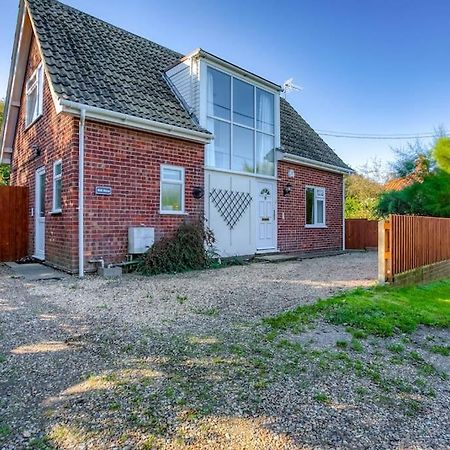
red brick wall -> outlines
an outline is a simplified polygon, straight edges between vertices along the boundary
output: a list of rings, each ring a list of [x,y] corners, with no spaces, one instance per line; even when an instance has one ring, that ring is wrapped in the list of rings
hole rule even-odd
[[[195,219],[203,215],[204,199],[193,199],[192,190],[195,186],[204,186],[204,145],[101,123],[87,121],[85,132],[85,253],[86,261],[93,258],[103,257],[107,262],[123,260],[127,254],[128,238],[128,227],[141,225],[155,227],[156,240],[165,233],[172,233],[182,221]],[[185,167],[185,216],[159,214],[160,202],[160,169],[161,163]],[[104,185],[112,187],[112,196],[95,196],[95,187]]]
[[[34,234],[35,220],[31,215],[35,202],[35,173],[38,168],[45,167],[46,194],[45,198],[46,220],[46,259],[49,263],[69,269],[73,268],[76,260],[77,236],[76,206],[77,202],[77,143],[74,134],[75,121],[72,117],[64,114],[57,114],[46,77],[44,82],[43,115],[25,130],[25,83],[39,64],[41,59],[36,40],[33,38],[30,49],[18,120],[15,141],[13,147],[11,185],[28,186],[30,194],[29,201],[30,218],[29,223],[29,255],[34,254]],[[62,213],[58,215],[51,215],[52,201],[52,189],[53,161],[62,159],[63,176],[62,181]],[[41,151],[37,157],[37,149]]]
[[[278,246],[281,251],[285,252],[325,250],[335,250],[342,249],[342,222],[343,218],[342,203],[342,189],[343,179],[342,175],[303,166],[279,161],[278,169]],[[326,188],[326,204],[325,208],[326,218],[326,228],[305,228],[306,219],[305,200],[305,190],[307,185]],[[292,185],[292,192],[284,197],[283,193],[284,188],[288,183]],[[289,178],[287,174],[289,169],[293,169],[295,173],[295,178]]]
[[[172,232],[184,219],[194,219],[203,214],[204,199],[195,200],[192,196],[193,186],[204,186],[204,145],[99,123],[87,120],[85,136],[85,260],[102,257],[108,262],[123,260],[127,253],[127,227],[144,225],[155,227],[156,237]],[[34,218],[31,212],[34,207],[35,185],[35,170],[46,167],[46,262],[73,271],[78,268],[78,192],[78,120],[66,114],[56,114],[49,86],[45,79],[43,114],[32,126],[25,130],[25,85],[23,90],[12,160],[12,184],[28,186],[30,190],[30,256],[34,251]],[[278,172],[278,245],[281,251],[303,251],[342,248],[342,175],[296,165],[280,162]],[[161,163],[185,167],[186,216],[159,215],[160,175]],[[326,228],[320,229],[305,228],[305,185],[326,187]],[[62,158],[62,214],[51,214],[53,162]],[[28,79],[41,60],[36,42],[33,38],[25,78]],[[95,188],[99,185],[112,186],[112,196],[95,196]],[[282,190],[287,183],[293,184],[292,193],[285,197]],[[296,176],[292,179],[287,177],[288,168],[294,169]],[[40,155],[35,154],[38,147]]]
[[[89,259],[102,257],[108,262],[123,260],[127,253],[128,227],[142,225],[155,227],[156,237],[172,232],[184,219],[192,219],[203,214],[203,199],[195,200],[191,193],[194,186],[203,186],[204,145],[90,121],[86,121],[85,140],[85,262],[89,269]],[[16,136],[13,150],[11,184],[28,186],[30,191],[30,201],[29,255],[34,254],[34,219],[31,214],[35,201],[35,173],[38,168],[46,167],[46,229],[45,244],[46,262],[69,271],[78,271],[78,119],[62,113],[56,114],[48,82],[45,78],[44,92],[43,115],[33,124],[25,130],[25,85],[23,90]],[[160,164],[178,165],[185,168],[185,216],[159,215]],[[62,214],[51,214],[53,163],[62,158]],[[34,38],[31,46],[25,81],[29,78],[41,61],[37,44]],[[93,195],[97,185],[111,185],[113,193],[110,197]],[[36,156],[37,147],[40,151],[40,156]]]

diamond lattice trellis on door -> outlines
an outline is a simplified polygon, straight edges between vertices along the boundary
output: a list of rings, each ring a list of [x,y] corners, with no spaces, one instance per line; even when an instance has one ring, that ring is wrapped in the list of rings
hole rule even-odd
[[[225,222],[231,230],[236,225],[251,203],[252,199],[251,195],[249,193],[226,190],[218,189],[213,189],[209,194],[212,202]]]

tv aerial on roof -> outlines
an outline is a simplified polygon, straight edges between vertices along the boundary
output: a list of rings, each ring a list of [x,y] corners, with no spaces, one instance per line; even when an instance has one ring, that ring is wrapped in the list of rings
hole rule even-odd
[[[286,98],[286,95],[291,92],[296,91],[301,91],[304,89],[301,86],[294,84],[294,80],[293,78],[289,78],[283,83],[282,87],[282,91],[284,94],[284,98]]]

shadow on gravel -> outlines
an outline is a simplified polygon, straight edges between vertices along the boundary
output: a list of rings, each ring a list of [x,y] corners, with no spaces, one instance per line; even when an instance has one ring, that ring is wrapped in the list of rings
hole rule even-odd
[[[248,449],[331,448],[390,448],[411,447],[448,448],[449,380],[421,362],[386,350],[383,342],[365,342],[362,349],[317,348],[309,343],[287,335],[273,336],[264,326],[235,324],[225,332],[205,334],[157,333],[153,328],[127,325],[118,321],[90,321],[75,317],[37,298],[31,304],[18,284],[12,283],[14,301],[9,301],[12,291],[0,288],[1,308],[9,313],[1,316],[0,365],[0,444],[6,449],[33,448],[37,449],[170,448]]]
[[[401,446],[426,446],[433,442],[444,445],[442,429],[429,427],[431,400],[420,390],[399,385],[388,385],[393,381],[376,376],[379,368],[375,363],[358,360],[366,372],[359,374],[345,353],[311,350],[287,340],[270,341],[263,329],[235,329],[222,336],[161,336],[149,331],[115,327],[113,331],[93,329],[70,340],[74,350],[61,349],[54,364],[62,364],[63,372],[48,372],[46,379],[50,386],[60,387],[42,399],[38,407],[45,438],[42,443],[53,444],[59,448],[103,448],[114,444],[121,448],[283,448],[335,447],[340,446],[390,448]],[[90,354],[89,367],[96,368],[88,375],[76,371],[76,363],[81,361]],[[64,380],[64,367],[66,363],[71,376]],[[43,354],[27,352],[28,358],[37,358]],[[55,354],[52,348],[47,357]]]

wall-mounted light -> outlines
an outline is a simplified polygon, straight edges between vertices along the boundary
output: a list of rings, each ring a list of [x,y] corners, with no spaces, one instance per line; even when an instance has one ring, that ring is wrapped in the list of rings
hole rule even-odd
[[[198,187],[194,187],[192,191],[192,194],[195,199],[201,199],[204,195],[204,191],[203,187],[197,186]]]
[[[283,190],[283,195],[286,196],[290,194],[292,190],[292,185],[289,183],[287,183]]]
[[[34,145],[33,144],[32,149],[34,153],[34,157],[39,157],[41,154],[41,150],[39,146],[38,145]]]

